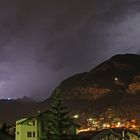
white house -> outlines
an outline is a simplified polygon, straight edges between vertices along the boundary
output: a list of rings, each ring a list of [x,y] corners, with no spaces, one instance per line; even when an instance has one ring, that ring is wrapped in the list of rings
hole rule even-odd
[[[23,118],[25,119],[21,119],[17,121],[16,122],[16,140],[40,140],[40,129],[39,131],[40,127],[39,122],[37,118]]]

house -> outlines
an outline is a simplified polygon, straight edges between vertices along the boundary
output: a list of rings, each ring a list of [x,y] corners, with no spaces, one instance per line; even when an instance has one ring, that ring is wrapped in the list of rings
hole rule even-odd
[[[24,118],[17,121],[16,122],[16,133],[15,131],[16,140],[42,140],[44,138],[45,140],[46,132],[47,130],[45,129],[44,118],[42,117],[46,117],[46,113],[48,112],[44,112],[44,113],[37,114],[39,115],[36,117]],[[74,126],[70,128],[65,130],[66,132],[66,134],[71,135],[76,135],[76,129],[77,125],[72,125]]]
[[[35,118],[27,118],[21,119],[17,121],[16,122],[16,132],[15,137],[16,135],[16,140],[40,140],[40,135],[39,132],[40,132],[39,128],[40,130],[39,125],[40,127],[39,122],[37,118],[38,117],[33,117]]]
[[[9,127],[8,125],[7,132],[8,134],[12,136],[16,135],[15,134],[15,125],[10,125]]]

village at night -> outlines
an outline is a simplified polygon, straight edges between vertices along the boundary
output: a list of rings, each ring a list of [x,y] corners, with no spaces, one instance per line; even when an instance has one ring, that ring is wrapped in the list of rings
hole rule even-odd
[[[0,3],[0,140],[140,140],[140,0],[48,0],[1,0]]]

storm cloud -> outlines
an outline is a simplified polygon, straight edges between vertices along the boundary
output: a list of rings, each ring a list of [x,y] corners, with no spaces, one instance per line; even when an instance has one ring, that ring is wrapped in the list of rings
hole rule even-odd
[[[139,40],[140,36],[140,0],[60,0],[12,0],[2,0],[0,3],[0,98],[17,98],[25,95],[37,99],[46,99],[60,82],[66,78],[74,74],[90,70],[91,69],[98,64],[113,55],[120,53],[136,53],[140,52],[139,46],[140,44]]]

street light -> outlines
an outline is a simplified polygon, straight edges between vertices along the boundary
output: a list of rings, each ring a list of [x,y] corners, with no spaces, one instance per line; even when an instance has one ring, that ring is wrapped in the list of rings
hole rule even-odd
[[[115,81],[118,81],[118,79],[119,78],[115,77]]]
[[[80,117],[78,116],[80,115],[76,114],[72,117],[76,119]]]

